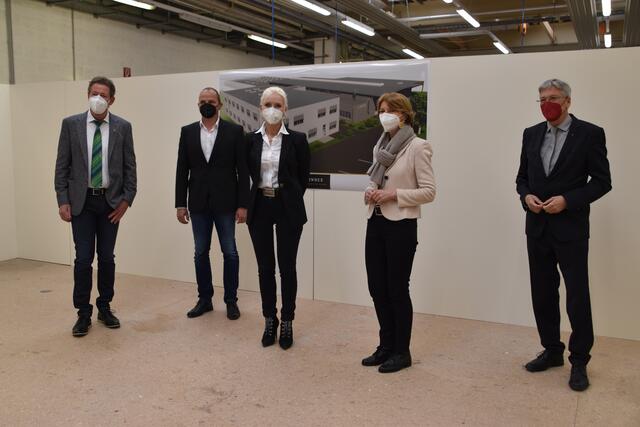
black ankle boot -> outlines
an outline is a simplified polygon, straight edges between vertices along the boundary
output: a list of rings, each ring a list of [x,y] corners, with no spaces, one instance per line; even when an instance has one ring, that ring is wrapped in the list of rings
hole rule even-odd
[[[277,329],[279,324],[277,317],[269,317],[265,319],[265,327],[264,332],[262,338],[262,343],[263,347],[272,346],[275,342],[277,333]]]
[[[280,347],[285,350],[291,347],[293,343],[293,336],[292,321],[282,321],[281,325],[279,343]]]

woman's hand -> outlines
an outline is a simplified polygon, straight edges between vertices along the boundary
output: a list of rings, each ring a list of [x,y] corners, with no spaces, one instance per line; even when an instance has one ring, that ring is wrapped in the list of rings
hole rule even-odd
[[[388,190],[380,189],[378,190],[373,190],[369,196],[369,200],[374,202],[375,204],[380,205],[390,201],[397,201],[397,194],[396,190]]]

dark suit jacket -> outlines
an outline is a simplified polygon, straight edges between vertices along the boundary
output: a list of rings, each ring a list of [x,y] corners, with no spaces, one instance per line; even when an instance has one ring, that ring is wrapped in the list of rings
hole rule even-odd
[[[282,135],[282,144],[279,162],[278,181],[281,187],[280,194],[288,219],[293,225],[300,226],[306,223],[307,219],[303,196],[308,185],[310,170],[310,151],[305,133],[294,131],[287,128],[289,135]],[[251,223],[254,212],[255,201],[261,177],[262,134],[253,132],[247,134],[248,167],[252,182],[249,200],[247,223]]]
[[[520,164],[516,182],[522,205],[526,211],[526,232],[528,236],[539,237],[547,226],[554,237],[561,241],[571,241],[589,237],[589,220],[590,204],[611,190],[611,178],[607,153],[604,130],[596,125],[580,120],[571,114],[572,121],[568,134],[555,166],[547,177],[544,172],[540,151],[547,127],[546,121],[526,129],[524,133]],[[553,196],[563,195],[568,207],[558,214],[548,214],[543,211],[538,214],[529,211],[524,199],[527,194],[532,194],[544,201]]]
[[[209,162],[207,162],[201,146],[200,135],[200,123],[196,122],[181,128],[176,174],[176,186],[175,207],[187,207],[192,212],[200,213],[204,212],[227,213],[234,212],[239,207],[247,208],[249,183],[245,158],[244,137],[242,127],[220,119],[218,131]]]
[[[58,147],[54,184],[57,197],[58,205],[71,204],[72,215],[78,215],[82,212],[87,195],[89,170],[88,163],[87,130],[87,112],[64,118],[62,124]],[[108,204],[115,209],[123,199],[131,206],[137,192],[137,184],[136,161],[134,150],[131,123],[109,112],[109,137],[108,148],[109,186],[105,195]]]

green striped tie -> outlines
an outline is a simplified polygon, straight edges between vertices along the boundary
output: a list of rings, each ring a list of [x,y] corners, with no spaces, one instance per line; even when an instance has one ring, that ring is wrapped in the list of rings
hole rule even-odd
[[[95,120],[92,122],[96,124],[96,128],[93,139],[92,153],[91,168],[91,186],[94,188],[102,188],[102,138],[100,128],[102,121]]]

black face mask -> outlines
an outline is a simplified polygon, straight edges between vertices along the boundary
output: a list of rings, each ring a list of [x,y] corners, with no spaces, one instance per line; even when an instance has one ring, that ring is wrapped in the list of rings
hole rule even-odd
[[[199,107],[199,108],[201,115],[206,118],[212,118],[216,113],[216,108],[214,105],[207,103],[203,104]]]

